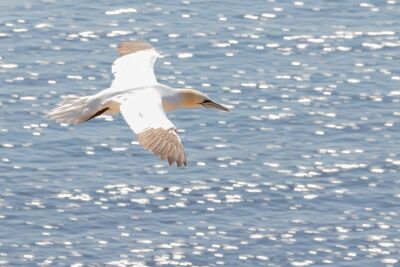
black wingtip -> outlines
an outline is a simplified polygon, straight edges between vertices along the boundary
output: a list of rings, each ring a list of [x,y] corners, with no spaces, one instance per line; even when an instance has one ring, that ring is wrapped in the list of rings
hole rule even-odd
[[[86,122],[96,117],[101,115],[107,111],[108,110],[110,109],[107,107],[105,108],[104,108],[100,110],[94,114],[86,120],[84,121]]]

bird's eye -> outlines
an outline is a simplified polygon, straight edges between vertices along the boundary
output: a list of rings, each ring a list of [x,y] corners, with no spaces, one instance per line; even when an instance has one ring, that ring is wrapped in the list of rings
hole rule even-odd
[[[204,99],[202,103],[200,104],[208,103],[212,101],[208,99]]]

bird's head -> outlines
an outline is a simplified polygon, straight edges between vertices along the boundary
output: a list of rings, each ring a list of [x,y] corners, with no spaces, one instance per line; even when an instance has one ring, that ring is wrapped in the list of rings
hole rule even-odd
[[[180,96],[181,94],[182,107],[187,108],[196,108],[200,107],[211,108],[220,110],[225,111],[229,111],[229,109],[220,104],[217,103],[211,100],[208,96],[201,92],[197,90],[189,89],[181,89]]]

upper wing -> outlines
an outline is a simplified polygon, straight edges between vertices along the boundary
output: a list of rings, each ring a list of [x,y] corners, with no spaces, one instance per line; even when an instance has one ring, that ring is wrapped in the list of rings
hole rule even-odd
[[[167,159],[170,165],[176,162],[178,167],[185,165],[186,167],[186,156],[182,144],[175,127],[167,117],[162,107],[161,98],[157,95],[152,93],[151,90],[147,90],[129,95],[126,99],[122,101],[120,108],[122,115],[130,127],[137,136],[139,142],[143,147],[157,155],[163,160]]]
[[[157,58],[160,54],[147,42],[141,40],[137,41],[131,41],[121,42],[118,47],[118,52],[121,57],[115,60],[112,66],[112,71],[114,78],[110,88],[121,89],[126,89],[156,84],[157,82],[154,72],[154,64]]]

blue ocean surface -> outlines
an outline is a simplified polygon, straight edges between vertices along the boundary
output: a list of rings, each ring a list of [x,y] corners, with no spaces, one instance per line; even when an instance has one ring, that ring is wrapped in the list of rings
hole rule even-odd
[[[400,260],[400,5],[399,0],[209,1],[200,0],[166,1],[47,0],[33,1],[14,0],[0,2],[0,266],[277,266],[399,266]],[[78,126],[59,125],[45,117],[45,112],[53,108],[64,94],[90,95],[108,87],[112,81],[111,65],[117,56],[115,48],[121,40],[145,39],[163,53],[155,68],[159,82],[175,88],[197,88],[231,109],[229,113],[203,109],[179,110],[168,115],[179,131],[188,159],[188,168],[171,167],[140,146],[121,115],[99,118]]]

